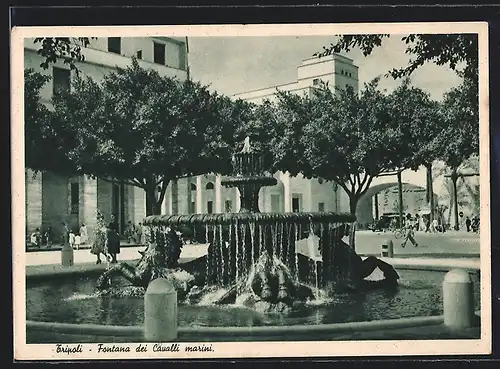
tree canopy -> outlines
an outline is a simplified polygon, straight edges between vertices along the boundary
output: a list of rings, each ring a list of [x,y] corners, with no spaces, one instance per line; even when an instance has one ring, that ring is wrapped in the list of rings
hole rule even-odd
[[[431,100],[423,91],[411,86],[408,81],[389,95],[379,89],[379,78],[366,84],[360,94],[351,87],[334,90],[326,85],[314,90],[313,96],[305,96],[284,92],[278,93],[276,102],[266,102],[260,109],[262,124],[260,131],[265,135],[271,135],[269,149],[273,154],[275,169],[288,171],[293,175],[300,173],[309,178],[314,177],[336,182],[346,192],[350,199],[350,212],[355,213],[358,200],[366,193],[374,177],[397,170],[420,165],[425,158],[422,147],[428,144],[429,134],[426,130],[435,111]]]
[[[437,152],[440,159],[444,161],[452,170],[457,168],[474,154],[479,154],[479,115],[477,110],[472,107],[478,104],[477,86],[472,80],[464,79],[458,87],[453,88],[445,94],[442,106],[442,115],[444,122],[444,128],[436,138],[439,143]]]
[[[88,77],[77,77],[74,81],[70,92],[54,95],[54,118],[65,131],[72,132],[68,137],[67,155],[79,172],[109,180],[117,180],[142,188],[146,191],[148,214],[159,213],[168,184],[174,179],[206,173],[229,170],[229,164],[234,125],[238,123],[238,116],[243,116],[247,111],[239,104],[230,104],[227,99],[209,91],[206,87],[190,80],[184,81],[162,76],[152,69],[142,69],[135,58],[129,67],[107,74],[102,82],[97,82]]]
[[[44,86],[50,79],[50,77],[36,72],[32,69],[25,69],[24,98],[25,159],[25,166],[35,171],[55,171],[60,173],[69,174],[75,173],[76,168],[66,154],[67,150],[66,144],[72,136],[65,133],[64,126],[58,126],[58,122],[53,120],[53,116],[47,106],[41,99],[41,91]]]
[[[459,73],[462,77],[477,81],[478,73],[478,39],[477,34],[471,34],[464,33],[460,34],[411,34],[401,37],[401,41],[407,45],[405,52],[410,58],[407,65],[399,68],[394,68],[387,73],[395,78],[399,78],[411,75],[414,71],[427,62],[434,63],[438,65],[446,65]],[[316,53],[313,55],[320,57],[343,51],[349,52],[352,48],[359,48],[362,52],[364,56],[369,56],[376,47],[380,47],[383,43],[384,39],[397,36],[386,34],[371,34],[367,35],[337,35],[338,41],[327,46],[323,46],[323,50]]]

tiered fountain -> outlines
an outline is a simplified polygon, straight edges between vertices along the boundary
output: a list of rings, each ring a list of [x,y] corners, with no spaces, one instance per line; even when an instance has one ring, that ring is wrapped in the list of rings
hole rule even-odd
[[[223,289],[224,293],[219,293],[213,302],[226,303],[242,302],[246,305],[260,304],[263,310],[282,310],[286,306],[291,306],[295,302],[314,298],[321,289],[330,283],[335,283],[344,278],[350,273],[349,261],[335,257],[335,246],[343,235],[343,224],[355,221],[354,216],[329,212],[307,213],[261,213],[258,206],[259,191],[262,187],[275,185],[277,180],[265,172],[263,154],[252,150],[248,137],[241,151],[235,154],[233,158],[234,176],[223,178],[221,184],[226,187],[237,187],[241,197],[241,207],[238,213],[151,216],[143,222],[149,228],[152,243],[163,244],[168,230],[177,229],[181,226],[188,226],[198,229],[203,229],[205,241],[210,244],[205,260],[203,278],[198,278],[198,283],[203,283],[204,287],[197,286],[196,290],[202,295],[202,291]],[[295,244],[300,240],[313,235],[319,239],[318,250],[311,250],[311,254],[318,253],[322,260],[313,260],[299,255]]]

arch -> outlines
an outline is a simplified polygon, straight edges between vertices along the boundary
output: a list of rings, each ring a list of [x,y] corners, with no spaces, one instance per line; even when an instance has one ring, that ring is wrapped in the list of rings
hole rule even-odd
[[[374,221],[373,212],[373,197],[378,194],[393,187],[397,187],[398,183],[396,182],[389,182],[375,185],[369,188],[365,194],[358,201],[356,212],[357,221],[361,224],[368,224]],[[424,192],[424,197],[421,208],[429,206],[425,201],[425,188],[408,182],[403,182],[403,198],[405,193],[413,192]],[[413,213],[421,209],[412,209],[408,211]],[[437,194],[434,192],[435,203],[437,204]],[[403,205],[405,205],[404,198],[403,200]]]
[[[208,182],[205,187],[206,190],[214,190],[214,186],[213,182]]]
[[[277,184],[273,186],[262,187],[259,192],[259,207],[261,211],[266,212],[284,212],[284,183],[280,179],[275,177],[277,180]]]

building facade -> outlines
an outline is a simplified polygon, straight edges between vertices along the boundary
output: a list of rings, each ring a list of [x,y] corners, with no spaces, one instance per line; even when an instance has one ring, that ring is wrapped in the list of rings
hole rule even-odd
[[[51,226],[55,240],[60,238],[64,221],[71,229],[77,229],[83,224],[87,225],[91,237],[96,220],[96,211],[99,209],[108,221],[111,214],[115,214],[122,232],[128,220],[138,224],[144,218],[146,206],[144,189],[117,183],[112,183],[99,179],[90,179],[85,176],[67,177],[52,173],[38,173],[35,177],[30,169],[26,167],[25,174],[26,229],[30,234],[37,228],[43,231]],[[81,76],[89,76],[98,81],[118,66],[123,68],[130,65],[132,55],[136,57],[143,68],[152,68],[162,76],[175,77],[181,80],[188,78],[188,50],[186,38],[162,37],[143,37],[129,38],[111,37],[93,39],[88,47],[81,49],[86,61],[75,63]],[[47,74],[52,78],[42,89],[40,99],[50,107],[51,96],[59,88],[69,87],[75,72],[69,70],[69,66],[59,61],[45,70],[39,66],[43,59],[37,52],[41,44],[35,44],[33,39],[26,39],[24,46],[24,68],[31,68],[43,74]]]
[[[297,68],[297,79],[291,83],[263,88],[233,95],[234,99],[240,99],[259,104],[265,101],[275,99],[277,91],[286,91],[307,96],[311,96],[315,88],[319,87],[322,83],[326,83],[333,88],[344,88],[351,85],[356,92],[358,88],[358,68],[351,59],[340,55],[334,54],[320,58],[314,57],[303,60]],[[349,211],[348,199],[344,191],[333,182],[305,178],[301,175],[292,177],[287,173],[277,172],[275,177],[279,179],[278,185],[273,188],[263,190],[261,197],[266,204],[270,204],[267,209],[280,209],[284,211],[303,211],[307,212],[326,211],[345,212]]]

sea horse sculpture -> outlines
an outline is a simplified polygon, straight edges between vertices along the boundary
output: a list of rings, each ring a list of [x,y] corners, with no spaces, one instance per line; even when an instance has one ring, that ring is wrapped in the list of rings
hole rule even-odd
[[[237,302],[239,304],[254,308],[263,312],[282,312],[290,309],[292,305],[314,299],[314,295],[310,287],[297,281],[286,266],[275,256],[264,251],[254,265],[250,268],[249,273],[238,280],[222,295],[213,300],[215,304],[224,304]]]
[[[169,227],[164,230],[156,230],[150,237],[146,251],[139,251],[141,257],[135,267],[125,262],[113,265],[104,272],[97,280],[96,287],[97,291],[107,291],[111,286],[112,278],[121,277],[130,282],[132,286],[146,289],[151,280],[162,277],[176,281],[172,273],[173,270],[178,267],[178,262],[183,245],[183,241],[179,233]]]

